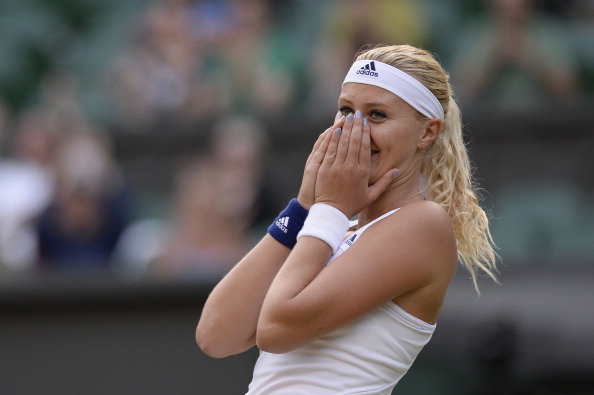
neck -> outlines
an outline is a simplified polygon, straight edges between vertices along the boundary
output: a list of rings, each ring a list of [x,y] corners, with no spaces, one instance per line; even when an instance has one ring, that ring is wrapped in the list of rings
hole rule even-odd
[[[402,187],[395,187],[388,190],[375,202],[369,206],[359,214],[358,226],[361,227],[374,220],[384,214],[392,210],[399,208],[416,201],[424,200],[423,191],[420,189],[418,181],[412,185],[416,185],[416,187],[411,187],[407,188],[403,185]]]

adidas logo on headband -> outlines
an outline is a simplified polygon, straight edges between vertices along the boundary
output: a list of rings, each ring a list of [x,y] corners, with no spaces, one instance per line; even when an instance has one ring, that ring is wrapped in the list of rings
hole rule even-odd
[[[360,68],[356,73],[357,74],[368,75],[373,77],[377,77],[379,74],[376,72],[375,63],[376,62],[372,61],[371,62]]]

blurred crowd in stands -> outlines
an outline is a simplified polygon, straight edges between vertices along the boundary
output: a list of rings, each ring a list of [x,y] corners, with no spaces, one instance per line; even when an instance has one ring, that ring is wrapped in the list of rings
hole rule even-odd
[[[271,135],[283,135],[283,122],[329,123],[334,115],[337,93],[355,52],[367,43],[408,43],[435,51],[449,71],[464,110],[487,108],[513,112],[536,111],[548,104],[594,103],[594,0],[422,0],[297,0],[278,2],[267,0],[134,0],[76,1],[13,0],[0,3],[0,269],[0,273],[77,272],[117,271],[129,276],[186,279],[218,277],[247,250],[271,216],[263,168]],[[137,215],[138,192],[130,182],[113,145],[119,135],[163,135],[163,141],[198,130],[207,138],[177,165],[164,214],[158,218]]]

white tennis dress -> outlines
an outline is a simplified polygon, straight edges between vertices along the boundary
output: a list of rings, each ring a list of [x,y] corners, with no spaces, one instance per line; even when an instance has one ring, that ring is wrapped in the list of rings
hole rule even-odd
[[[389,395],[394,387],[408,370],[421,350],[429,341],[435,329],[435,325],[429,324],[411,315],[391,301],[384,304],[352,323],[324,336],[308,345],[290,352],[279,354],[261,352],[254,369],[253,377],[247,395],[319,395],[364,394]],[[353,244],[367,228],[376,222],[397,211],[397,209],[387,213],[358,230],[344,241],[337,251],[330,259],[329,264]]]

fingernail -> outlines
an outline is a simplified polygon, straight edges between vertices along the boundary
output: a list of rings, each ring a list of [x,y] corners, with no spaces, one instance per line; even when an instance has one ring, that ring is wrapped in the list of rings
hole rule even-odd
[[[367,118],[363,118],[363,126],[367,126],[368,125],[368,121]]]
[[[355,116],[357,119],[361,118],[361,114],[360,110],[356,110]]]
[[[344,115],[337,121],[341,121],[346,117]]]
[[[335,132],[338,137],[341,133],[341,128],[337,128],[335,131]]]
[[[352,122],[353,118],[353,114],[351,113],[352,114],[348,114],[347,118],[347,122]]]
[[[395,178],[400,174],[400,170],[396,170],[393,174],[393,176],[392,174],[393,178]]]

